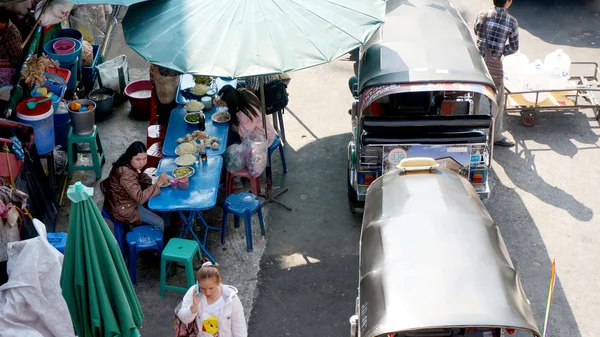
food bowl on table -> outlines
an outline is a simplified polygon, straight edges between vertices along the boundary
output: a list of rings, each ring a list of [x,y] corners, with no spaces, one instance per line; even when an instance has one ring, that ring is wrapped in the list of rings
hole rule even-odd
[[[192,154],[185,154],[180,156],[175,159],[175,164],[179,166],[190,166],[194,164],[196,162],[197,158]]]
[[[186,143],[182,143],[176,147],[175,152],[178,156],[181,156],[187,154],[194,154],[196,150],[196,143],[194,142],[184,142]]]
[[[191,124],[199,124],[199,123],[201,116],[199,112],[192,112],[194,113],[189,113],[184,116],[184,119],[186,123]]]
[[[223,124],[228,123],[231,119],[231,115],[227,112],[218,112],[214,114],[213,114],[211,118],[213,122],[219,124]]]
[[[195,171],[192,167],[188,166],[181,166],[172,171],[172,175],[174,178],[179,179],[186,177],[191,177],[195,172]]]
[[[184,107],[184,111],[185,109],[188,113],[191,112],[198,112],[202,111],[205,107],[205,104],[202,103],[197,100],[193,99],[192,98]]]

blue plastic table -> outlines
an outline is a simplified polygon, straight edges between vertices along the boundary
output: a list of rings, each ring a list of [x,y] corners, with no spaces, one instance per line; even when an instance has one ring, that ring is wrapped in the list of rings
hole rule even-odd
[[[175,150],[179,144],[175,141],[179,138],[182,138],[194,131],[198,130],[198,125],[189,124],[183,119],[187,113],[183,108],[177,108],[172,110],[162,150],[164,155],[167,157],[177,156]],[[216,111],[216,107],[213,106],[211,110],[205,113],[205,124],[206,132],[212,137],[216,137],[221,138],[219,142],[220,146],[219,150],[207,149],[207,156],[222,155],[226,150],[229,127],[229,123],[213,123],[211,117]]]
[[[180,237],[186,237],[188,230],[197,242],[204,253],[214,264],[214,258],[209,254],[205,247],[209,228],[216,231],[221,229],[209,226],[203,218],[201,212],[211,209],[216,206],[218,189],[223,162],[222,156],[209,156],[206,163],[199,162],[198,165],[193,165],[195,172],[190,178],[188,190],[174,189],[170,187],[161,188],[161,194],[150,199],[148,205],[151,210],[165,212],[178,211],[184,224]],[[177,166],[174,162],[175,158],[162,158],[159,163],[156,176],[164,172],[170,175]],[[200,241],[193,229],[196,216],[199,218],[205,227],[204,241]]]

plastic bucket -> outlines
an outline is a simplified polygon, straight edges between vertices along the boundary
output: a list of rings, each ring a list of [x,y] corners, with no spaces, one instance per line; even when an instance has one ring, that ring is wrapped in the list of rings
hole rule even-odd
[[[53,39],[62,38],[70,38],[75,39],[81,42],[83,42],[83,34],[79,31],[75,29],[69,28],[65,29],[63,29],[58,31],[54,33],[53,38]]]
[[[44,45],[44,51],[51,59],[56,60],[63,66],[63,64],[68,65],[78,61],[81,57],[82,43],[78,40],[70,38],[59,38],[51,40]],[[65,40],[74,41],[75,45],[73,52],[66,54],[58,54],[54,51],[53,46],[56,42],[60,41]],[[71,76],[73,77],[74,75],[72,72]]]
[[[56,124],[56,119],[54,129],[55,133],[55,145],[60,145],[62,150],[64,151],[68,151],[67,147],[69,130],[71,125],[70,118],[66,123],[60,124]],[[67,116],[69,115],[67,114],[63,114]]]
[[[73,101],[68,105],[68,109],[73,129],[73,133],[77,135],[88,135],[93,133],[95,122],[95,110],[96,106],[94,102],[90,100],[86,99],[82,99]],[[87,111],[83,112],[75,111],[71,110],[71,104],[73,102],[81,104],[83,106],[92,106]]]
[[[96,113],[98,120],[102,119],[111,113],[113,109],[114,105],[114,97],[115,93],[112,89],[108,88],[100,88],[93,91],[88,95],[88,99],[92,100],[96,105]]]
[[[54,112],[51,100],[40,103],[32,110],[27,107],[27,102],[33,102],[42,100],[45,97],[36,97],[27,99],[19,103],[16,108],[17,112],[17,118],[19,122],[31,125],[34,131],[34,140],[38,153],[41,155],[47,154],[53,150],[55,146],[54,124],[53,113]]]
[[[73,40],[61,39],[53,44],[53,48],[56,54],[70,54],[74,52],[75,48],[75,43]]]
[[[54,122],[55,126],[58,125],[62,125],[67,123],[70,122],[70,117],[68,112],[60,113],[58,112],[60,111],[55,111],[54,116]]]
[[[131,83],[127,85],[124,91],[125,94],[129,99],[131,106],[131,113],[134,118],[138,119],[145,120],[149,119],[150,115],[150,104],[152,89],[152,85],[150,80],[139,80]]]

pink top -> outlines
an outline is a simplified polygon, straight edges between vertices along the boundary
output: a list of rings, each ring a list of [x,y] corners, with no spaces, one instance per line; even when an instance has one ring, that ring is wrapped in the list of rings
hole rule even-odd
[[[236,116],[239,122],[238,131],[239,136],[243,139],[245,135],[246,135],[254,131],[262,135],[264,135],[265,132],[263,127],[262,114],[259,109],[255,109],[258,115],[257,117],[250,118],[241,111],[237,112]],[[271,146],[277,134],[272,124],[267,120],[267,124],[268,146]]]

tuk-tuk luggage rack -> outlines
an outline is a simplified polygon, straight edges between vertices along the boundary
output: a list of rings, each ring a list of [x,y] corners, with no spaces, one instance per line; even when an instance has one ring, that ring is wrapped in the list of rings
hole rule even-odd
[[[506,94],[504,100],[504,107],[505,111],[519,111],[521,116],[521,121],[524,126],[531,126],[535,125],[537,112],[544,111],[572,110],[589,108],[593,110],[597,121],[600,119],[600,74],[598,63],[594,62],[572,62],[572,66],[579,68],[584,67],[589,68],[593,67],[593,73],[589,75],[588,74],[571,76],[569,80],[569,87],[562,89],[523,91],[513,92],[506,88]],[[524,94],[532,95],[535,94],[535,102],[529,102],[524,98]],[[540,95],[548,96],[540,102]]]

